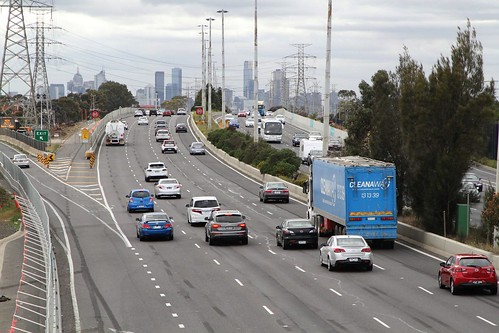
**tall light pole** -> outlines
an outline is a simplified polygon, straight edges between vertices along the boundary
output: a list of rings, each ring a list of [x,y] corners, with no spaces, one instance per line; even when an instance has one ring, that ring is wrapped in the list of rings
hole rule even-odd
[[[217,11],[217,13],[221,13],[222,15],[222,123],[225,127],[226,112],[225,91],[225,60],[224,39],[224,14],[229,12],[223,9],[222,9]]]
[[[322,155],[326,157],[328,150],[330,128],[329,122],[330,104],[330,73],[331,51],[331,37],[332,15],[332,0],[328,0],[328,7],[327,30],[327,38],[326,57],[325,80],[324,104],[323,123],[323,150]]]
[[[255,0],[254,24],[254,113],[254,143],[258,143],[258,120],[259,116],[258,105],[258,55],[257,48],[258,50],[257,35],[257,0]]]
[[[207,25],[199,25],[202,29],[201,33],[202,37],[202,103],[203,115],[205,111],[206,113],[206,68],[205,41],[204,34],[205,36],[204,27],[207,27]]]
[[[212,41],[211,34],[211,22],[215,20],[215,19],[210,17],[205,20],[209,21],[209,36],[208,57],[208,130],[211,130],[212,114],[212,61],[212,50],[211,39]]]

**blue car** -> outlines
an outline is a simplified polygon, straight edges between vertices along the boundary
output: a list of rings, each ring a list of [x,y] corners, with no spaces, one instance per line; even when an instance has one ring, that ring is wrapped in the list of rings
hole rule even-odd
[[[135,189],[131,190],[130,194],[125,196],[128,198],[127,209],[129,213],[140,210],[154,212],[154,205],[153,196],[148,189]]]
[[[233,118],[235,119],[231,119],[229,122],[229,128],[239,128],[239,123],[237,118]]]
[[[139,240],[142,241],[150,237],[160,237],[165,238],[168,240],[173,240],[174,236],[173,221],[166,213],[160,212],[156,212],[152,213],[144,213],[141,218],[136,218],[136,235]]]

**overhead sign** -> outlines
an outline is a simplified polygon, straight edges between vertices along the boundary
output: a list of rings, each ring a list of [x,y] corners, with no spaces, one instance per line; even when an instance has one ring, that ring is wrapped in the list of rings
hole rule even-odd
[[[196,109],[196,114],[198,115],[202,115],[203,113],[203,109],[204,108],[200,107]]]
[[[91,117],[94,119],[99,117],[99,112],[96,110],[92,110],[91,113]]]
[[[84,143],[87,143],[89,141],[90,137],[90,132],[87,128],[83,128],[81,131],[81,138]]]
[[[48,142],[49,140],[49,131],[47,130],[35,130],[34,132],[34,136],[35,140],[43,142]]]

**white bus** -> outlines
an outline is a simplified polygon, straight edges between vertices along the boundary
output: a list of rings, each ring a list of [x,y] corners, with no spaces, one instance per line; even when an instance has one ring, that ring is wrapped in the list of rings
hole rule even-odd
[[[283,125],[280,120],[273,118],[263,118],[259,130],[260,135],[263,140],[269,142],[276,142],[281,143],[282,141]]]

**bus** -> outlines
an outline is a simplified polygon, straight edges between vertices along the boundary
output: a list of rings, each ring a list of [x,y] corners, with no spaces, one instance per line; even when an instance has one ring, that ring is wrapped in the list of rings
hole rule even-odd
[[[273,118],[263,118],[259,130],[260,135],[263,140],[269,142],[274,142],[281,143],[282,141],[283,125],[280,120]]]

